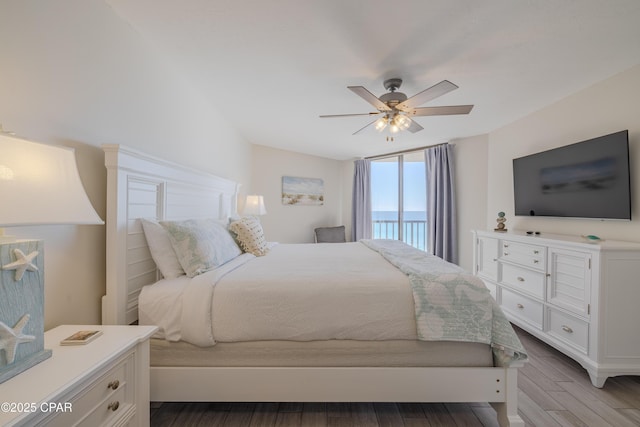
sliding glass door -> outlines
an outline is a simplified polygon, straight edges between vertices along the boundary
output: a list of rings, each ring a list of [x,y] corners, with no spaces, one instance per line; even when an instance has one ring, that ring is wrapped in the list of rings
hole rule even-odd
[[[423,150],[371,160],[371,180],[373,239],[394,239],[401,240],[421,250],[426,250],[426,180],[424,154]]]

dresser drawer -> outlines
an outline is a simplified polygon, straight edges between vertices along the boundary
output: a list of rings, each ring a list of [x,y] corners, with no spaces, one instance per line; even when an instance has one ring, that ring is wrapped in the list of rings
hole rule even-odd
[[[501,246],[501,260],[544,271],[546,267],[546,247],[510,241],[502,241]]]
[[[548,311],[549,324],[547,333],[565,343],[581,351],[586,354],[588,350],[589,324],[586,322],[564,313],[550,308]]]
[[[46,419],[46,425],[55,427],[84,426],[100,426],[110,419],[114,420],[135,405],[134,353],[130,353],[106,372],[100,375],[83,389],[78,389],[70,399],[72,406],[72,412],[58,413],[51,419]],[[110,409],[109,404],[117,401]]]
[[[531,295],[541,300],[544,300],[545,280],[545,274],[536,270],[527,269],[516,265],[502,264],[501,267],[502,268],[501,283]]]
[[[506,288],[502,288],[501,293],[501,306],[504,311],[509,314],[539,329],[542,329],[544,309],[542,303],[536,301],[531,298],[516,293]]]

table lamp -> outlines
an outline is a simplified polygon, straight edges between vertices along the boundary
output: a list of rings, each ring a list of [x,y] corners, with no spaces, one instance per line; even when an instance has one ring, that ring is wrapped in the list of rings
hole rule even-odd
[[[243,215],[252,216],[256,217],[267,214],[264,202],[263,196],[259,195],[247,195],[246,198],[245,205],[242,211]]]
[[[104,224],[89,201],[79,177],[73,149],[28,141],[0,132],[0,227],[59,224]],[[51,356],[51,350],[44,349],[44,257],[42,240],[22,240],[12,236],[6,236],[0,228],[0,383],[5,381]]]

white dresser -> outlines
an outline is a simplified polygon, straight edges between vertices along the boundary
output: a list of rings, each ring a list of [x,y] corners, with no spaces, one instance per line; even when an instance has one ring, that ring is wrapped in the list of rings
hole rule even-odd
[[[501,232],[474,231],[474,273],[484,281],[510,321],[576,360],[587,370],[594,386],[602,387],[608,377],[620,375],[640,375],[640,243],[613,241],[588,242],[580,236],[550,235],[528,235],[524,232]]]
[[[149,426],[149,338],[157,328],[153,326],[126,326],[64,325],[45,332],[45,348],[53,350],[52,357],[40,363],[0,385],[0,426],[113,426]],[[59,345],[60,341],[78,330],[103,330],[103,335],[84,345],[64,346]]]

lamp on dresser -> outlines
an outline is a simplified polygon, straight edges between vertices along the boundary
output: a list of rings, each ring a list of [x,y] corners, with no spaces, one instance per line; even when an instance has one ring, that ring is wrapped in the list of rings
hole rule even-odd
[[[24,226],[52,224],[100,224],[104,223],[95,211],[84,190],[78,172],[73,149],[32,142],[6,134],[0,133],[0,227]],[[11,236],[6,236],[0,228],[0,384],[5,381],[51,356],[51,351],[44,348],[44,257],[42,240],[24,240]]]

